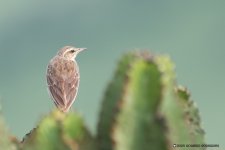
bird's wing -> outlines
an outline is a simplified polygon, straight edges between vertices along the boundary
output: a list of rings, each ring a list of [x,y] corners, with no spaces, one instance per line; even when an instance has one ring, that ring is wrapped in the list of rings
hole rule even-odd
[[[56,69],[53,65],[49,64],[48,66],[47,73],[47,79],[48,89],[52,99],[58,108],[64,107],[65,103],[63,96],[63,92],[61,87],[63,80],[55,75],[56,73]]]
[[[71,73],[68,73],[69,75],[67,79],[65,81],[64,79],[64,84],[66,100],[66,105],[65,110],[68,111],[73,103],[76,97],[78,90],[80,77],[79,76],[78,66],[77,68],[76,64],[72,70],[71,68]]]
[[[52,64],[48,66],[47,73],[47,78],[48,88],[50,92],[50,94],[53,100],[56,105],[60,110],[65,112],[68,111],[74,101],[75,98],[78,90],[79,82],[79,75],[78,68],[74,62],[69,62],[65,63],[64,61],[65,65],[64,63],[65,66],[61,66],[62,68],[59,67],[59,66]]]

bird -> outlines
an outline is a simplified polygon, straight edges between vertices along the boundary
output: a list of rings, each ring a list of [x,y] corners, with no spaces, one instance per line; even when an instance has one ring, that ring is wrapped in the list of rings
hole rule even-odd
[[[79,68],[77,63],[75,59],[78,53],[86,49],[87,48],[78,48],[70,46],[66,46],[61,49],[58,52],[50,61],[47,67],[47,74],[46,72],[47,83],[49,94],[51,98],[56,106],[60,111],[65,113],[69,111],[72,105],[75,100],[78,90],[79,86],[80,78]]]

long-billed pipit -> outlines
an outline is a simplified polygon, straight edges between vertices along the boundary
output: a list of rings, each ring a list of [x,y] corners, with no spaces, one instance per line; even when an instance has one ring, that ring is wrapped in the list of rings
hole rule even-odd
[[[62,48],[62,49],[58,51],[57,55],[53,58],[51,60],[48,65],[47,70],[47,81],[49,92],[57,108],[63,112],[68,112],[76,97],[78,91],[79,83],[80,79],[79,68],[75,60],[75,58],[79,52],[86,49],[87,48],[77,48],[69,46],[66,46]]]

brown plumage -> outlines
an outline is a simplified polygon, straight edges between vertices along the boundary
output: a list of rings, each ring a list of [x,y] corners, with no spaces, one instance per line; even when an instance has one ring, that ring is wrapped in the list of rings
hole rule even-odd
[[[79,72],[79,68],[75,60],[76,55],[81,51],[85,49],[86,48],[77,48],[69,46],[65,46],[67,47],[62,48],[57,54],[50,62],[47,68],[47,81],[48,87],[51,97],[53,100],[58,109],[64,112],[68,112],[76,97],[78,90],[80,78]]]

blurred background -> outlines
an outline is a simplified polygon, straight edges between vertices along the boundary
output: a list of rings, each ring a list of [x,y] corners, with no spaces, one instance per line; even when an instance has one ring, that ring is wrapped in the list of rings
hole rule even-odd
[[[145,49],[157,54],[169,54],[176,64],[177,79],[178,83],[188,87],[192,95],[192,99],[198,104],[202,118],[202,125],[206,132],[206,136],[207,144],[219,144],[222,148],[225,137],[224,131],[225,121],[225,46],[225,0],[213,0],[160,0],[156,1],[148,0],[137,1],[131,0],[74,0],[56,1],[50,0],[46,1],[42,0],[38,1],[22,0],[15,1],[11,0],[0,0],[0,102],[2,106],[5,119],[12,133],[21,138],[33,128],[43,115],[51,111],[54,106],[48,95],[45,76],[47,64],[60,48],[66,45],[70,45],[80,47],[86,47],[89,49],[79,54],[77,58],[80,67],[81,79],[78,96],[72,108],[78,111],[84,116],[86,124],[90,127],[92,132],[96,132],[95,128],[97,124],[98,115],[100,110],[102,96],[116,66],[116,63],[122,54],[127,51],[139,49]]]

